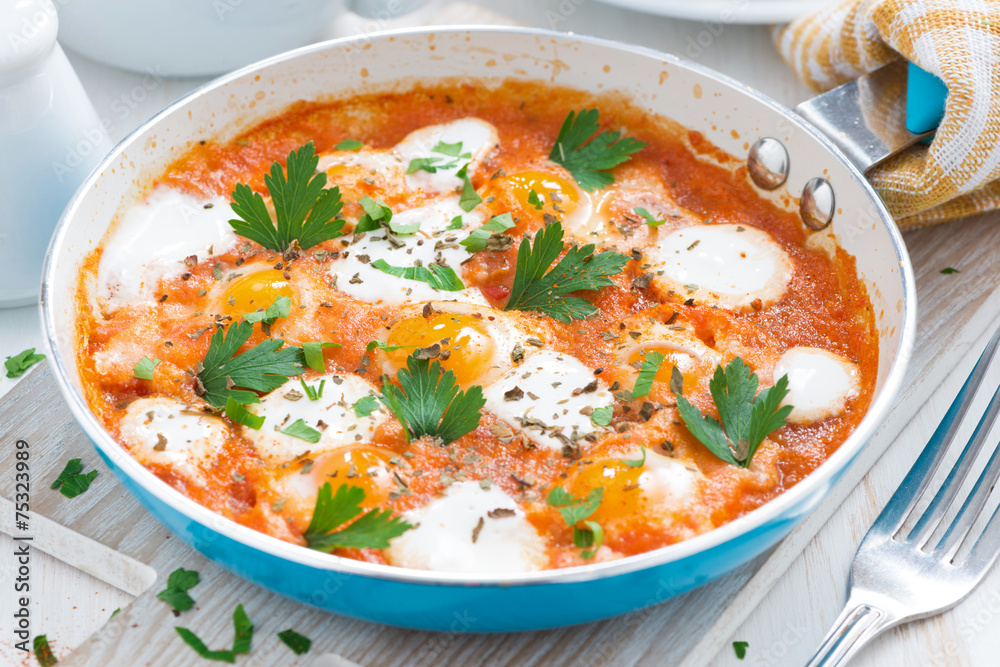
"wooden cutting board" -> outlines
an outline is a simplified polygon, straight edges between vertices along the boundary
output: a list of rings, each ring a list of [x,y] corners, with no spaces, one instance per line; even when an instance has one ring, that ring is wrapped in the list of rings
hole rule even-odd
[[[237,659],[243,665],[363,665],[367,667],[454,665],[704,665],[710,661],[785,570],[1000,310],[1000,251],[998,215],[906,235],[917,273],[920,314],[917,345],[905,385],[892,413],[829,499],[774,551],[726,577],[666,603],[614,619],[571,628],[509,635],[442,634],[402,630],[332,615],[289,600],[243,580],[207,560],[162,528],[115,480],[71,417],[45,364],[38,367],[0,403],[0,530],[13,536],[32,536],[31,545],[138,597],[59,664],[66,665],[205,665],[176,635],[175,624],[193,628],[211,649],[230,646],[233,638],[231,615],[237,603],[242,603],[256,627],[251,655]],[[167,575],[178,567],[200,571],[201,581],[191,592],[197,606],[178,618],[154,595],[164,588]],[[29,442],[32,482],[29,530],[16,529],[13,506],[16,440]],[[47,487],[70,458],[83,458],[86,468],[100,471],[89,491],[71,500]],[[312,652],[298,660],[275,636],[290,626],[313,640]],[[940,275],[945,266],[960,268],[960,274]]]

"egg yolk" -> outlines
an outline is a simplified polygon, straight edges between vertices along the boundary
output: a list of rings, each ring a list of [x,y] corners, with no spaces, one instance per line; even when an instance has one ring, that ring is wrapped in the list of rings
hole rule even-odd
[[[526,171],[507,176],[506,180],[514,196],[528,212],[534,212],[540,219],[545,212],[562,218],[572,213],[579,205],[579,193],[577,187],[567,179],[557,175],[533,171]]]
[[[365,494],[362,505],[368,509],[384,505],[388,498],[388,494],[395,488],[388,470],[392,452],[365,445],[356,445],[342,448],[317,456],[309,474],[318,489],[326,482],[330,482],[334,496],[339,487],[345,485],[359,487],[364,490]]]
[[[569,484],[569,490],[578,497],[585,497],[593,488],[604,487],[602,502],[591,518],[599,522],[630,517],[638,514],[643,511],[647,502],[641,484],[641,478],[645,466],[633,467],[618,459],[604,459],[582,467]]]
[[[650,352],[658,352],[664,355],[664,361],[660,366],[654,379],[654,383],[668,385],[671,379],[673,369],[675,365],[682,374],[685,387],[694,387],[700,376],[697,359],[667,343],[652,342],[635,349],[626,358],[625,363],[635,368],[640,368],[645,356]]]
[[[294,290],[290,282],[285,279],[279,270],[266,269],[243,276],[232,281],[223,295],[222,314],[231,316],[236,319],[244,314],[267,308],[273,304],[278,297],[286,297],[294,300]]]
[[[426,348],[438,343],[441,347],[441,355],[438,359],[444,369],[453,371],[459,384],[463,386],[474,384],[489,367],[494,358],[495,346],[485,319],[472,314],[439,312],[428,318],[419,315],[401,320],[392,329],[386,341],[388,346],[406,346],[386,353],[390,365],[397,369],[406,366],[406,359],[417,348]]]

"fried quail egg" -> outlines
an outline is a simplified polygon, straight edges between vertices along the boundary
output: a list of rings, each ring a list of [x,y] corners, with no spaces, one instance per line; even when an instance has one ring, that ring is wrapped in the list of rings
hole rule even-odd
[[[754,228],[728,224],[688,226],[674,231],[645,248],[645,258],[652,266],[651,271],[655,274],[662,270],[663,275],[654,277],[654,283],[683,297],[729,309],[745,309],[773,304],[783,297],[793,274],[792,260],[768,232]]]
[[[406,188],[430,194],[449,193],[463,187],[463,181],[455,174],[468,163],[467,174],[470,178],[499,143],[498,132],[492,124],[474,117],[469,117],[442,124],[424,127],[409,133],[393,150],[409,171],[414,160],[432,160],[429,166],[433,171],[419,169],[405,175]]]
[[[392,540],[384,555],[393,566],[444,572],[483,573],[514,573],[540,570],[548,565],[545,543],[523,512],[510,496],[495,487],[484,491],[476,481],[454,483],[443,495],[420,508],[404,513],[404,518],[416,527]]]
[[[510,313],[487,307],[445,302],[430,302],[429,317],[423,315],[424,307],[408,309],[387,326],[383,342],[388,346],[400,348],[382,352],[384,374],[394,375],[401,368],[406,368],[406,358],[417,349],[440,345],[440,354],[437,358],[444,369],[455,373],[457,382],[462,386],[485,385],[497,379],[502,373],[516,364],[532,346],[544,344],[547,337],[540,322],[520,313]]]
[[[860,393],[860,374],[857,365],[836,354],[822,349],[809,347],[795,347],[786,351],[777,362],[772,375],[774,383],[787,374],[789,392],[781,405],[792,405],[793,409],[788,418],[792,423],[803,424],[813,423],[842,413],[848,401]]]
[[[377,392],[374,386],[359,376],[330,374],[311,378],[304,382],[322,395],[316,400],[311,400],[300,383],[291,382],[263,397],[259,404],[248,405],[247,409],[266,420],[259,430],[244,428],[242,433],[255,447],[260,456],[276,465],[305,455],[307,452],[316,453],[348,445],[371,440],[377,427],[390,416],[380,402],[376,404],[376,409],[367,416],[358,416],[353,406],[365,396],[374,396]],[[300,420],[320,435],[316,443],[281,432]]]
[[[123,306],[153,300],[155,290],[163,278],[186,272],[184,260],[191,255],[206,256],[220,253],[237,242],[239,238],[227,222],[233,215],[227,197],[203,199],[172,188],[158,187],[142,202],[126,210],[105,244],[98,269],[98,295],[110,313]]]
[[[601,504],[591,517],[608,528],[615,523],[628,523],[640,517],[644,519],[666,518],[675,512],[680,512],[695,501],[705,478],[694,464],[658,454],[648,449],[637,448],[619,457],[595,458],[592,463],[582,465],[568,483],[568,489],[577,496],[584,497],[594,488],[604,488]]]
[[[212,414],[191,411],[187,405],[172,398],[157,396],[141,398],[130,403],[119,423],[120,437],[133,456],[142,463],[166,466],[181,474],[192,483],[202,486],[206,483],[203,471],[209,467],[222,451],[229,434],[229,429],[223,420]]]
[[[618,367],[627,371],[620,377],[623,385],[627,387],[633,386],[647,352],[658,352],[665,357],[654,379],[653,394],[657,387],[669,388],[674,366],[681,372],[684,386],[688,388],[695,387],[705,377],[710,377],[723,356],[702,342],[688,323],[675,319],[672,324],[639,320],[626,323],[629,335],[626,342],[617,346],[618,355]]]
[[[611,406],[613,398],[604,381],[594,375],[593,370],[571,355],[543,349],[529,354],[522,364],[505,372],[498,380],[484,388],[485,408],[537,444],[557,451],[582,439],[595,436],[605,429],[593,423],[590,415],[595,409]]]
[[[330,483],[333,496],[337,493],[338,488],[345,485],[361,488],[365,493],[361,505],[365,510],[384,507],[389,495],[396,488],[389,463],[394,454],[391,450],[367,444],[345,445],[326,452],[297,459],[282,467],[280,475],[275,481],[273,488],[276,495],[284,501],[281,506],[283,516],[291,519],[302,531],[307,527],[315,506],[319,488],[325,483]]]

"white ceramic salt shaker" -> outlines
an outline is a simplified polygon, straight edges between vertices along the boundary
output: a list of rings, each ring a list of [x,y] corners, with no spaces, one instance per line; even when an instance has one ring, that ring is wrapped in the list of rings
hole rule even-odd
[[[112,146],[76,74],[56,40],[58,24],[55,8],[50,0],[8,0],[0,5],[0,308],[27,305],[37,301],[44,255],[54,227],[64,207],[79,185]]]

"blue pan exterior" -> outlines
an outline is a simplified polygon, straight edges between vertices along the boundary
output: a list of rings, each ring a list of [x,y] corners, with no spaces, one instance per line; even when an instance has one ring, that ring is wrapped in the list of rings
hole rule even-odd
[[[447,632],[517,632],[584,623],[641,610],[681,594],[724,575],[760,555],[788,534],[812,508],[813,503],[799,505],[794,514],[783,515],[737,538],[687,558],[616,576],[576,582],[526,585],[460,585],[415,583],[350,574],[293,562],[235,540],[182,514],[160,499],[115,465],[99,447],[95,447],[123,485],[168,529],[210,559],[245,578],[278,593],[323,610],[368,621],[416,629]],[[813,494],[817,501],[824,493]]]

